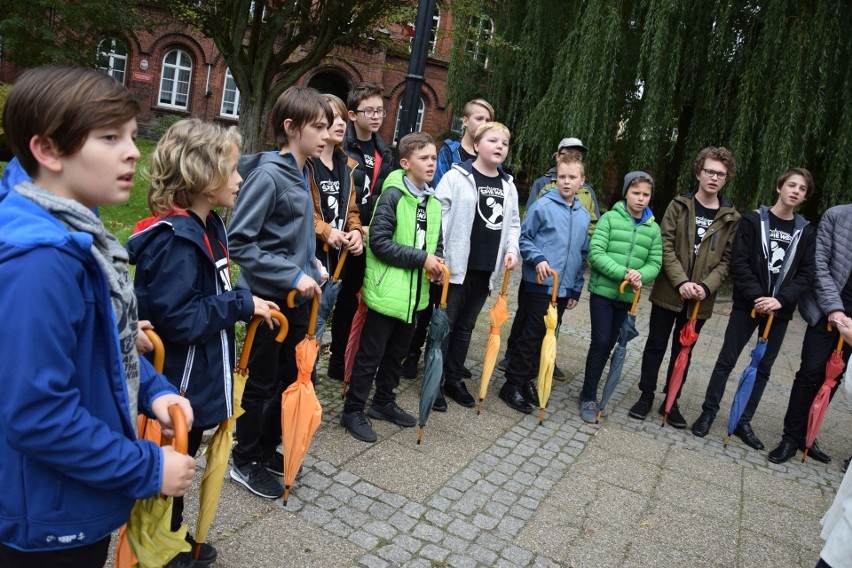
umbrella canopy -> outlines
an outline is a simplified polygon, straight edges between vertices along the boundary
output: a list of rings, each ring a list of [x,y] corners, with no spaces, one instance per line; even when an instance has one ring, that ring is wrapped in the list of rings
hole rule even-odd
[[[487,393],[488,386],[494,370],[500,347],[500,329],[510,316],[507,305],[508,296],[507,291],[510,275],[510,269],[506,269],[502,287],[494,306],[490,310],[490,331],[486,346],[479,391],[479,400],[477,408],[477,415],[481,412],[482,404]]]
[[[282,394],[282,409],[281,413],[284,462],[284,480],[285,492],[283,502],[286,507],[289,496],[290,489],[307,453],[313,436],[320,424],[322,416],[322,408],[317,398],[311,378],[319,350],[319,345],[315,334],[320,297],[314,295],[311,311],[308,330],[305,338],[295,348],[296,361],[298,370],[296,379]],[[288,295],[288,305],[294,306],[295,289]]]
[[[199,511],[196,526],[195,539],[197,543],[193,554],[197,560],[202,545],[206,540],[209,529],[215,516],[233,442],[233,433],[236,419],[244,413],[241,402],[248,375],[247,369],[249,356],[258,325],[265,320],[256,315],[249,324],[238,365],[233,374],[233,414],[221,422],[208,444],[205,452],[206,466],[199,487]],[[277,320],[280,326],[275,339],[279,343],[283,341],[288,331],[288,321],[282,313],[276,310],[271,310],[271,317]]]
[[[837,380],[845,366],[842,352],[844,341],[840,336],[836,349],[832,352],[826,365],[825,378],[824,382],[817,393],[812,404],[809,412],[804,451],[802,461],[806,460],[808,451],[813,444],[820,429],[831,398],[831,394],[837,385]],[[832,325],[829,324],[829,331]]]
[[[540,409],[540,425],[543,424],[544,411],[550,395],[556,356],[557,344],[555,333],[558,321],[557,300],[559,276],[555,270],[551,269],[549,271],[553,278],[553,288],[551,300],[544,317],[544,321],[546,328],[545,336],[542,342],[537,388],[539,397]],[[537,275],[538,284],[542,283],[541,276]]]
[[[696,300],[690,316],[680,333],[679,339],[682,347],[676,359],[675,364],[669,382],[666,398],[662,426],[666,424],[668,415],[677,398],[679,392],[683,382],[683,378],[689,358],[692,346],[695,344],[698,338],[698,334],[695,330],[700,301]]]
[[[737,389],[733,399],[729,417],[728,428],[728,433],[725,439],[724,445],[727,446],[733,433],[736,429],[752,393],[756,377],[759,364],[763,357],[767,348],[767,340],[774,318],[775,312],[770,312],[763,333],[759,339],[757,344],[751,354],[751,361],[749,365],[743,372],[738,383]],[[752,318],[756,318],[756,311],[753,309],[751,313]]]
[[[450,280],[450,275],[448,267],[442,264],[444,272],[444,281],[438,309],[433,310],[428,331],[428,344],[424,361],[424,368],[419,407],[419,428],[417,440],[417,445],[421,443],[425,425],[439,392],[441,379],[443,372],[443,357],[441,347],[443,342],[449,333],[449,324],[446,312],[447,297]]]
[[[341,253],[336,267],[333,274],[326,284],[323,292],[318,311],[316,327],[316,334],[318,341],[322,340],[328,318],[336,301],[336,299],[342,286],[342,282],[340,275],[344,263],[349,252],[345,248]],[[328,246],[326,243],[326,250]]]
[[[367,307],[363,300],[361,291],[359,290],[356,295],[358,300],[358,305],[354,315],[345,353],[344,370],[344,383],[342,389],[342,397],[345,399],[347,388],[350,382],[355,357],[360,346],[360,336],[365,322]]]
[[[626,355],[626,346],[628,342],[636,338],[639,334],[636,328],[636,319],[635,312],[641,292],[641,288],[634,292],[634,298],[631,308],[620,329],[617,343],[610,361],[610,365],[607,377],[603,389],[597,419],[598,423],[599,422],[608,401],[611,397],[620,380]],[[630,283],[627,281],[623,281],[619,289],[619,293],[624,293],[625,287]]]

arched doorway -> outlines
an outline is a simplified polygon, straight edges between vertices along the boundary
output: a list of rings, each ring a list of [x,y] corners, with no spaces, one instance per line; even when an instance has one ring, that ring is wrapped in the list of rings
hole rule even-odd
[[[323,69],[312,76],[308,82],[308,86],[316,89],[321,93],[327,93],[332,94],[342,99],[346,103],[347,97],[350,89],[348,79],[341,73],[331,69]]]

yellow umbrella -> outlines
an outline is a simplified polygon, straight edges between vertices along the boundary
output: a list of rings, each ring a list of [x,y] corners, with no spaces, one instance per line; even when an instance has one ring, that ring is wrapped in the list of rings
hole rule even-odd
[[[553,290],[550,304],[544,317],[546,332],[542,344],[537,388],[539,393],[540,413],[540,426],[543,422],[544,410],[550,395],[555,364],[557,345],[555,333],[558,320],[557,306],[556,302],[558,291],[558,273],[550,268],[549,273],[553,276]],[[539,274],[537,278],[539,284],[543,283]]]
[[[489,337],[487,342],[479,391],[479,400],[477,408],[477,414],[481,413],[481,407],[487,392],[488,386],[493,373],[500,347],[500,330],[502,326],[509,318],[509,313],[507,305],[508,296],[507,291],[510,275],[510,269],[506,269],[502,287],[494,306],[490,310],[490,314],[491,324]]]
[[[197,559],[201,549],[201,544],[205,542],[217,508],[230,453],[233,445],[233,433],[236,419],[245,412],[241,405],[242,397],[248,377],[248,366],[249,356],[258,325],[265,320],[256,315],[249,324],[238,365],[233,374],[233,415],[221,422],[205,450],[206,466],[199,487],[199,510],[196,527],[194,558]],[[271,316],[281,324],[275,340],[280,343],[286,337],[288,330],[288,321],[282,313],[276,310],[271,310]]]

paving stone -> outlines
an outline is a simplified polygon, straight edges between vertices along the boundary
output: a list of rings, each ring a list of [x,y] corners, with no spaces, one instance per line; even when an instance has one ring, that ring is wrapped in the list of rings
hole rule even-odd
[[[389,563],[382,559],[378,557],[371,554],[360,557],[359,562],[362,566],[366,566],[368,568],[385,568],[389,566]]]
[[[380,496],[380,500],[396,509],[403,507],[409,501],[403,496],[398,494],[385,492]]]
[[[333,465],[325,461],[318,461],[312,465],[316,469],[326,477],[330,477],[334,476],[338,472],[337,468]]]
[[[505,505],[502,503],[492,500],[485,504],[483,508],[483,512],[489,515],[498,519],[502,518],[509,510],[509,506]]]
[[[328,494],[335,497],[344,503],[348,502],[356,496],[356,493],[347,486],[337,483],[329,487],[326,491]]]
[[[532,553],[517,546],[508,546],[501,553],[502,557],[511,562],[516,566],[526,566],[532,561],[533,555]]]
[[[475,539],[479,532],[479,530],[476,526],[456,518],[447,528],[447,531],[452,534],[459,536],[467,540],[471,540]]]
[[[359,481],[359,477],[345,470],[340,472],[332,478],[337,482],[345,486],[349,487],[358,481]]]
[[[314,472],[310,472],[300,477],[300,484],[322,491],[326,489],[333,484],[333,481],[329,478]]]
[[[477,544],[473,544],[468,549],[468,554],[479,563],[489,567],[494,564],[498,557],[497,553]]]
[[[413,537],[406,535],[398,535],[393,539],[393,543],[401,547],[410,553],[416,553],[423,546],[423,542]]]
[[[507,516],[500,521],[497,528],[502,532],[514,537],[520,531],[523,526],[523,521],[515,517]]]
[[[452,506],[452,502],[448,499],[439,495],[436,495],[431,497],[428,503],[429,506],[439,511],[445,511]]]
[[[365,549],[371,550],[380,544],[380,539],[374,535],[363,530],[355,530],[347,536],[349,540]]]
[[[386,492],[384,490],[376,486],[371,484],[364,481],[361,481],[354,486],[353,489],[355,492],[373,498],[378,498]]]
[[[425,514],[425,518],[431,523],[440,527],[445,527],[452,521],[452,517],[442,512],[434,510],[430,510]]]
[[[306,505],[300,513],[301,518],[316,525],[324,525],[332,520],[333,516],[330,512],[313,505]]]
[[[339,520],[334,519],[329,522],[323,525],[324,529],[332,533],[345,538],[354,530],[349,526],[339,521]]]
[[[368,510],[368,513],[374,517],[383,520],[387,520],[394,514],[395,510],[394,508],[387,504],[382,502],[374,502]]]
[[[451,534],[447,534],[441,542],[441,545],[452,552],[459,553],[464,553],[467,549],[470,543],[463,539]]]
[[[404,514],[400,511],[396,511],[388,520],[389,523],[400,531],[407,532],[411,530],[417,522],[417,520],[409,516]]]
[[[412,536],[423,540],[427,542],[435,543],[440,542],[444,536],[444,532],[440,529],[430,524],[421,522],[415,526],[412,532]]]
[[[450,553],[450,551],[434,544],[427,544],[420,550],[419,555],[435,562],[443,562]]]
[[[477,565],[477,561],[470,557],[457,554],[451,554],[446,561],[448,565],[454,568],[475,568]]]
[[[374,521],[366,523],[362,529],[384,540],[391,540],[397,533],[396,529],[389,524],[383,521]]]
[[[432,568],[432,562],[426,559],[420,558],[416,558],[405,562],[402,566],[402,568]]]
[[[480,529],[485,530],[490,530],[497,526],[499,519],[491,516],[480,513],[477,513],[473,519],[473,524]]]
[[[411,557],[411,553],[400,546],[393,544],[392,544],[381,547],[378,551],[378,555],[382,558],[397,566],[412,558]]]
[[[368,510],[375,502],[373,499],[364,495],[356,495],[348,501],[348,505],[358,510],[363,512],[367,512]]]

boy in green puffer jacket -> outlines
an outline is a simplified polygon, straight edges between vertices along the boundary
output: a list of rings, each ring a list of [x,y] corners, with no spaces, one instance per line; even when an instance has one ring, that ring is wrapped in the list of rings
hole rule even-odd
[[[620,328],[625,319],[634,295],[645,284],[652,282],[659,274],[662,264],[662,243],[660,230],[648,205],[653,195],[654,184],[650,175],[641,171],[627,173],[624,179],[623,192],[624,200],[619,202],[599,220],[591,240],[588,257],[592,269],[589,282],[591,325],[591,339],[585,367],[584,385],[579,397],[581,417],[585,422],[596,423],[598,411],[597,392],[603,369],[617,340]],[[633,289],[620,294],[619,287],[623,281],[628,281]]]
[[[442,264],[441,205],[429,184],[434,176],[437,154],[433,138],[427,133],[412,133],[402,138],[399,143],[400,163],[403,169],[392,172],[385,182],[371,221],[362,294],[368,310],[345,401],[341,424],[357,439],[367,442],[375,442],[377,437],[365,415],[364,408],[375,377],[376,391],[366,414],[375,419],[389,421],[404,427],[413,427],[417,421],[396,404],[394,390],[398,386],[403,362],[413,333],[415,313],[426,308],[429,296],[429,282],[440,283],[444,275]]]

